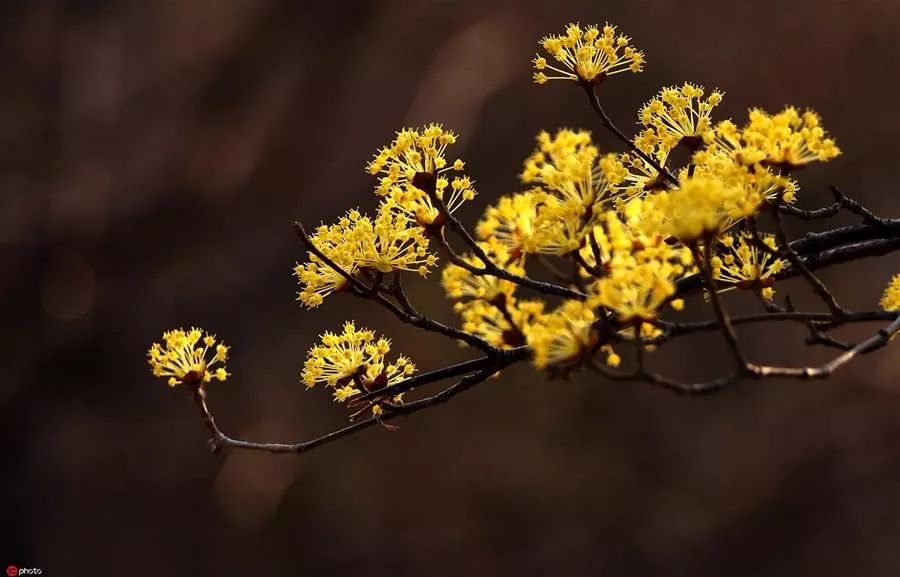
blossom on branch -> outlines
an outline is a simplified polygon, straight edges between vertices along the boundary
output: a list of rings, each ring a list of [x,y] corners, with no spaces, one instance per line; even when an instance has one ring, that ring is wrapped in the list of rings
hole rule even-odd
[[[193,387],[203,387],[214,378],[219,381],[224,381],[229,376],[224,365],[227,360],[229,348],[217,340],[216,336],[197,328],[192,328],[187,331],[180,329],[163,332],[163,343],[153,343],[148,352],[148,361],[155,377],[168,378],[167,383],[171,387],[183,384]],[[212,367],[219,363],[223,364],[217,368]]]
[[[588,26],[583,29],[579,24],[575,23],[568,26],[564,35],[548,35],[541,40],[541,47],[557,62],[556,66],[550,64],[543,56],[538,55],[532,60],[535,70],[534,81],[540,85],[550,80],[570,80],[598,84],[608,76],[628,71],[641,72],[644,62],[644,54],[633,46],[627,36],[617,33],[614,25],[606,24],[601,30],[594,26]]]

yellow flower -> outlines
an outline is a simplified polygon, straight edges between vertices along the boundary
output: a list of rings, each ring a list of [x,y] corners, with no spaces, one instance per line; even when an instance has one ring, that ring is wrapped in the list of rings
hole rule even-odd
[[[503,348],[512,348],[526,344],[525,335],[539,316],[543,313],[544,302],[535,300],[516,301],[512,296],[492,301],[478,300],[455,303],[454,308],[460,316],[462,329],[483,339],[493,346]]]
[[[471,298],[491,301],[502,296],[511,297],[517,287],[515,283],[489,275],[474,274],[468,270],[449,262],[442,271],[442,283],[448,296],[453,299]],[[494,241],[478,243],[493,263],[499,267],[521,276],[525,272],[519,261],[512,259],[506,246]],[[475,255],[463,255],[463,260],[473,266],[481,269],[485,263]]]
[[[754,165],[766,159],[766,152],[744,141],[742,135],[742,131],[730,120],[724,120],[716,125],[713,130],[704,134],[704,140],[708,146],[707,151],[711,153],[724,153],[732,158],[736,163],[744,165]]]
[[[647,321],[655,319],[659,310],[676,292],[676,282],[684,273],[684,267],[681,263],[664,260],[650,260],[625,268],[614,269],[610,274],[599,279],[590,286],[591,296],[588,302],[593,306],[602,306],[616,313],[618,321],[624,325],[636,320]]]
[[[730,152],[738,162],[746,164],[761,163],[781,169],[785,171],[803,166],[814,161],[827,161],[842,153],[834,141],[822,127],[819,116],[813,110],[807,110],[800,114],[795,107],[786,107],[782,112],[772,115],[760,109],[750,109],[747,125],[741,131],[729,121],[718,124],[712,137],[707,136],[707,140],[719,147]]]
[[[714,278],[720,282],[733,285],[731,288],[746,289],[759,289],[763,297],[769,300],[774,296],[773,286],[776,274],[784,268],[785,262],[758,247],[749,233],[725,235],[720,239],[717,252],[711,260]],[[777,247],[773,235],[760,235],[764,243],[773,250]]]
[[[665,87],[652,99],[641,108],[638,120],[646,127],[654,129],[665,148],[672,149],[680,143],[684,143],[693,150],[698,148],[711,132],[710,112],[722,101],[722,93],[714,90],[705,100],[703,87],[686,83],[680,87]]]
[[[533,350],[533,362],[538,369],[545,369],[550,367],[569,368],[583,361],[597,343],[598,335],[592,326],[596,317],[590,306],[583,302],[574,300],[566,300],[553,312],[541,316],[525,329],[526,340]]]
[[[604,275],[615,276],[628,269],[647,262],[664,262],[679,266],[675,274],[685,273],[692,263],[692,258],[689,250],[682,245],[666,243],[664,237],[657,234],[645,235],[634,227],[632,222],[624,221],[613,211],[600,216],[598,225],[594,227],[580,252],[581,257],[590,268],[594,269],[597,265],[596,245]],[[640,205],[639,201],[629,206]]]
[[[216,336],[197,328],[192,328],[188,331],[177,329],[163,333],[163,344],[153,343],[148,352],[148,361],[155,377],[168,377],[168,385],[173,387],[183,383],[193,387],[202,387],[214,378],[222,382],[229,376],[224,365],[227,360],[229,347],[220,342],[217,345]],[[211,368],[218,363],[223,364],[215,370]]]
[[[661,192],[648,196],[643,203],[641,223],[644,232],[650,234],[655,233],[667,236],[673,236],[686,243],[692,242],[717,235],[733,223],[756,212],[764,200],[758,191],[747,187],[737,186],[720,178],[710,176],[696,175],[682,180],[680,186],[674,190]]]
[[[538,190],[506,196],[502,196],[496,204],[487,208],[482,218],[477,224],[475,230],[477,236],[483,240],[491,240],[503,245],[508,251],[510,259],[517,260],[528,254],[547,253],[554,253],[555,247],[546,248],[540,244],[544,239],[539,228],[542,223],[538,222],[539,210],[552,200],[548,194]]]
[[[320,251],[349,275],[355,276],[362,268],[383,273],[403,270],[414,271],[424,276],[436,265],[437,258],[428,252],[429,240],[424,231],[404,213],[395,209],[390,200],[381,203],[375,221],[355,210],[350,211],[335,224],[319,226],[309,240]],[[319,306],[328,294],[346,289],[351,281],[310,252],[308,263],[295,265],[294,272],[302,286],[298,299],[310,309]]]
[[[611,205],[611,199],[615,196],[610,184],[617,184],[616,180],[624,177],[624,171],[620,169],[613,154],[600,157],[599,151],[592,143],[590,132],[582,130],[576,131],[561,129],[553,136],[544,131],[538,134],[537,139],[538,147],[525,162],[521,179],[523,183],[537,185],[543,190],[563,201],[578,202],[590,214],[591,209],[597,212]]]
[[[390,351],[390,341],[384,337],[376,339],[375,332],[367,329],[356,329],[355,322],[349,321],[344,324],[342,332],[336,333],[327,332],[322,335],[321,342],[310,349],[301,374],[301,379],[308,389],[320,382],[334,388],[335,401],[343,402],[360,393],[380,390],[400,382],[415,372],[415,365],[407,358],[401,355],[394,363],[386,364],[385,357]]]
[[[577,24],[569,24],[564,35],[549,35],[541,40],[541,46],[557,62],[559,67],[549,64],[544,57],[537,55],[533,61],[535,70],[534,77],[535,82],[542,84],[549,80],[572,80],[599,84],[608,76],[627,71],[641,72],[644,61],[644,54],[631,45],[628,36],[616,34],[616,27],[606,23],[601,32],[596,26],[588,26],[583,29]]]
[[[886,287],[880,302],[880,306],[887,311],[895,311],[900,310],[900,274],[893,277]]]
[[[748,197],[763,199],[769,201],[774,201],[780,197],[783,202],[792,203],[796,200],[796,195],[799,188],[796,181],[787,176],[775,173],[769,168],[760,164],[743,164],[737,161],[735,157],[719,149],[701,150],[693,155],[692,162],[694,166],[693,176],[707,176],[719,179],[726,182],[728,186],[743,190]],[[690,171],[686,168],[682,170],[679,176],[683,180],[689,178]]]
[[[310,237],[310,243],[348,274],[353,275],[360,266],[360,242],[357,225],[361,220],[369,220],[357,210],[351,210],[334,225],[320,225]],[[294,265],[294,273],[302,287],[297,299],[310,309],[320,305],[328,294],[341,291],[347,288],[349,281],[340,273],[313,254],[309,253],[308,262]]]
[[[400,131],[390,145],[380,149],[366,168],[372,176],[381,175],[376,191],[378,195],[392,199],[396,207],[402,209],[416,219],[422,226],[441,225],[440,212],[434,205],[430,193],[442,199],[449,212],[453,213],[464,202],[472,199],[476,194],[470,178],[460,175],[448,179],[444,174],[451,171],[460,172],[464,167],[463,161],[458,159],[451,163],[446,158],[446,148],[456,142],[456,135],[439,124],[431,124],[419,129],[406,128]]]
[[[429,240],[425,232],[403,213],[393,209],[393,204],[389,201],[385,201],[380,206],[374,222],[367,218],[359,219],[356,224],[357,233],[350,236],[359,239],[359,254],[356,260],[360,266],[372,268],[381,273],[404,270],[417,272],[423,276],[427,275],[430,269],[436,265],[437,259],[435,255],[428,253]]]

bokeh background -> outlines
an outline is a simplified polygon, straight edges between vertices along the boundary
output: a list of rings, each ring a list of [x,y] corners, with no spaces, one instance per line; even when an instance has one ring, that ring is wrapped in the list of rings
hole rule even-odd
[[[600,128],[579,91],[561,83],[533,86],[529,68],[538,38],[572,21],[618,23],[648,55],[644,74],[618,76],[602,88],[609,112],[630,133],[638,106],[662,85],[691,80],[727,92],[719,116],[742,120],[748,106],[810,105],[819,111],[846,154],[802,174],[801,205],[828,203],[827,184],[836,183],[883,214],[900,212],[896,190],[900,3],[886,0],[759,2],[434,0],[309,2],[296,0],[6,0],[0,25],[0,429],[5,446],[0,564],[42,568],[45,575],[357,575],[866,576],[900,574],[900,362],[894,349],[881,351],[825,382],[748,382],[706,399],[686,399],[643,385],[606,383],[591,375],[555,382],[520,366],[439,408],[403,420],[395,433],[377,428],[301,457],[206,453],[206,434],[187,395],[150,378],[144,351],[166,328],[195,324],[215,332],[233,346],[232,379],[211,392],[220,425],[233,434],[261,439],[300,440],[343,425],[346,415],[323,390],[305,391],[296,378],[306,350],[320,332],[350,318],[383,331],[425,370],[472,354],[436,336],[424,335],[345,295],[310,313],[300,309],[290,268],[303,255],[290,223],[331,221],[349,207],[375,207],[365,161],[403,125],[440,121],[462,133],[458,149],[481,193],[460,215],[472,223],[486,203],[517,188],[517,174],[538,130],[569,126],[592,128],[603,149],[619,148]],[[894,255],[824,272],[850,307],[872,307],[900,260]],[[801,329],[783,325],[741,333],[753,358],[796,363],[821,362],[829,353],[804,348]],[[699,339],[656,352],[654,363],[679,375],[703,375],[724,367],[719,341]],[[417,305],[442,319],[453,319],[435,278],[410,288]],[[780,292],[815,307],[801,285],[788,284]]]

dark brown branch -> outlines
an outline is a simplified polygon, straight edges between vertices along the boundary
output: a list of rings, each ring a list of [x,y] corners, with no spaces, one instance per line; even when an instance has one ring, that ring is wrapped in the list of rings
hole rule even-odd
[[[713,275],[711,262],[712,256],[711,247],[713,239],[708,239],[701,251],[696,244],[691,247],[692,254],[706,285],[709,289],[710,302],[717,320],[719,328],[731,354],[734,359],[738,372],[743,372],[748,364],[740,348],[736,334],[718,293]]]
[[[819,296],[833,314],[839,316],[846,312],[837,301],[836,297],[826,286],[809,268],[804,261],[790,245],[784,226],[782,216],[778,210],[780,199],[773,207],[771,213],[775,223],[776,231],[776,239],[779,246],[779,253],[783,254],[794,268],[803,276],[810,285],[814,293]],[[764,247],[765,243],[761,243]]]
[[[409,403],[399,404],[388,402],[383,403],[386,409],[383,415],[368,418],[327,434],[306,441],[294,443],[270,443],[249,441],[233,438],[222,432],[216,424],[214,418],[207,405],[204,391],[198,387],[192,387],[192,395],[201,413],[204,424],[212,435],[208,445],[213,453],[225,449],[242,449],[262,451],[273,453],[286,453],[299,454],[363,430],[377,424],[383,423],[447,401],[454,396],[482,382],[497,371],[489,369],[483,369],[461,379],[454,385],[434,396]]]
[[[816,270],[830,266],[872,257],[881,256],[900,249],[900,219],[895,219],[882,226],[868,225],[860,225],[844,227],[821,233],[808,233],[803,237],[789,243],[792,249],[801,256],[808,270]],[[701,288],[703,279],[699,273],[681,278],[677,283],[677,297],[683,297]],[[775,276],[781,280],[799,276],[799,272],[795,267],[788,265]]]

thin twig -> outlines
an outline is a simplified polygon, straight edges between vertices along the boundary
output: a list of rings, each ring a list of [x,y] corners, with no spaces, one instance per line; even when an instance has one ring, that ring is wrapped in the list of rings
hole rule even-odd
[[[712,240],[708,239],[704,244],[702,253],[695,243],[691,248],[692,254],[704,280],[709,289],[710,302],[717,320],[719,328],[734,359],[738,372],[745,371],[748,363],[741,350],[735,332],[718,293],[712,271],[712,254],[711,250]]]

